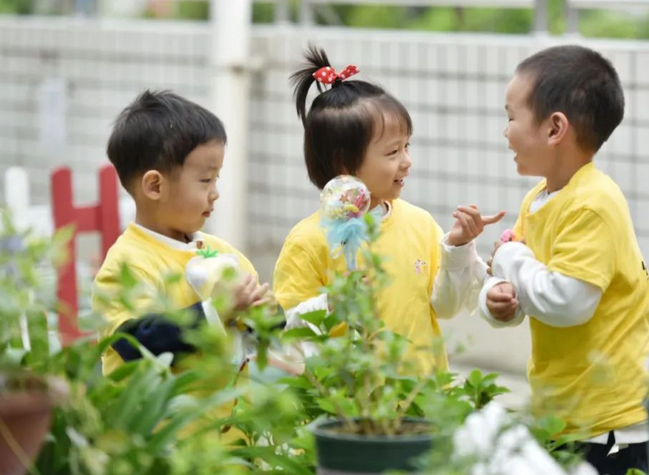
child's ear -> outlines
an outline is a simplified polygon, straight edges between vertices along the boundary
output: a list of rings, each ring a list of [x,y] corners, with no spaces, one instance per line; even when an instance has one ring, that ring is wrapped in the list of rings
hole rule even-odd
[[[552,146],[560,144],[565,138],[568,132],[570,124],[565,114],[561,112],[555,112],[550,116],[548,124],[548,145]]]
[[[141,181],[141,189],[143,194],[148,198],[155,201],[159,200],[161,196],[162,190],[162,186],[164,179],[161,173],[155,170],[149,170],[142,176]]]

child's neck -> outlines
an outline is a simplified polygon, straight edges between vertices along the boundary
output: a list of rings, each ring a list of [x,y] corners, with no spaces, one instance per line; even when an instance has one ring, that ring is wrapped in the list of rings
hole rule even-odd
[[[388,205],[385,201],[381,200],[376,201],[372,200],[371,199],[369,210],[367,211],[371,211],[375,209],[380,206],[382,207],[384,211],[387,211],[388,207]]]
[[[188,243],[192,241],[191,237],[184,233],[174,230],[162,225],[155,220],[144,214],[136,210],[135,223],[149,230],[159,234],[184,243]]]
[[[557,160],[551,170],[546,176],[546,187],[548,194],[563,189],[577,172],[584,166],[592,162],[593,154],[587,152],[581,151],[570,153],[565,157]]]

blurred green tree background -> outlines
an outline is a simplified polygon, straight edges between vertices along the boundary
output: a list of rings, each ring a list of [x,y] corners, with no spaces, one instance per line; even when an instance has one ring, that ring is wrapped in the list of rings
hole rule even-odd
[[[377,28],[443,32],[470,32],[512,34],[526,34],[532,30],[533,12],[528,9],[470,8],[436,7],[403,7],[362,5],[358,6],[337,5],[318,8],[315,21],[320,24],[330,24],[361,28]],[[585,37],[596,37],[638,39],[649,39],[649,12],[627,11],[623,10],[585,10],[580,13],[579,32]],[[186,20],[207,20],[209,9],[209,1],[180,0],[167,10],[168,17]],[[549,33],[556,35],[564,33],[566,28],[565,0],[549,0]],[[41,6],[43,0],[0,0],[0,14],[32,14],[38,11],[37,6]],[[255,3],[253,7],[253,18],[256,23],[272,23],[274,19],[274,6],[270,3]],[[290,0],[290,12],[293,22],[299,18],[299,0]],[[74,9],[74,0],[59,0],[51,3],[62,9]],[[159,14],[151,9],[142,16],[155,17]]]
[[[472,32],[514,34],[526,34],[532,30],[533,12],[529,9],[475,8],[365,6],[331,6],[317,15],[316,21],[321,24],[331,24],[333,20],[344,26],[366,28],[404,29],[422,31],[451,32]],[[637,11],[585,10],[580,13],[579,29],[582,36],[589,37],[625,38],[634,39],[649,39],[649,12],[642,13]],[[565,0],[549,0],[548,24],[550,33],[556,35],[564,33],[566,28]],[[259,23],[270,23],[274,21],[274,7],[269,4],[254,4],[254,20]],[[297,19],[299,14],[299,1],[291,1],[291,12],[293,20]]]

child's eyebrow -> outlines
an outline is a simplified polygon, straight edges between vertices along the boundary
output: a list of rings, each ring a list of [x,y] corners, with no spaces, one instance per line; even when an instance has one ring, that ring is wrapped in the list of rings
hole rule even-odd
[[[395,139],[389,142],[385,145],[387,147],[385,148],[393,147],[399,145],[402,141],[404,139],[398,138],[400,139]],[[410,138],[408,135],[408,140],[410,140]]]

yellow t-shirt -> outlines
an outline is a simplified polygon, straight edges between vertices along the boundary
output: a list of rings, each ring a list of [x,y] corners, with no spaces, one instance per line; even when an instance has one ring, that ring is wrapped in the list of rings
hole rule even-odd
[[[389,216],[382,220],[375,251],[386,258],[385,269],[392,282],[378,295],[378,308],[380,316],[388,329],[409,339],[412,345],[407,354],[411,358],[415,358],[419,374],[429,374],[435,369],[446,369],[448,365],[446,354],[440,339],[441,333],[430,299],[434,280],[440,261],[439,244],[443,235],[442,230],[427,211],[401,200],[394,200]],[[322,293],[322,287],[332,282],[335,273],[345,273],[346,265],[343,255],[332,259],[320,221],[320,213],[316,212],[296,225],[286,239],[274,271],[274,291],[279,304],[287,310]],[[422,351],[413,347],[428,347]]]
[[[171,308],[182,309],[197,303],[200,299],[185,279],[185,267],[188,261],[197,255],[195,251],[177,249],[157,239],[132,223],[110,249],[94,281],[93,302],[93,309],[107,319],[108,324],[102,333],[103,337],[111,335],[126,321],[150,313],[161,311],[163,307],[158,297],[164,295]],[[133,297],[134,311],[127,309],[117,297],[106,302],[97,296],[119,295],[121,291],[120,282],[120,269],[123,263],[128,264],[131,271],[141,286],[140,291]],[[223,253],[236,255],[243,270],[256,276],[256,271],[247,258],[237,250],[221,239],[199,232],[200,239],[213,250]],[[108,374],[117,368],[124,360],[110,347],[102,358],[104,374]],[[164,278],[172,275],[181,275],[174,283]]]
[[[532,389],[534,406],[539,413],[554,413],[568,422],[567,433],[583,432],[586,436],[594,436],[643,421],[648,417],[641,404],[647,392],[645,365],[649,340],[649,280],[635,234],[627,203],[619,187],[606,175],[589,163],[580,169],[565,187],[535,213],[529,213],[531,202],[546,186],[544,180],[525,197],[514,232],[517,237],[524,239],[539,261],[547,265],[549,270],[593,284],[602,290],[603,295],[593,317],[585,324],[566,328],[552,327],[530,317],[532,354],[528,367],[528,375]]]

